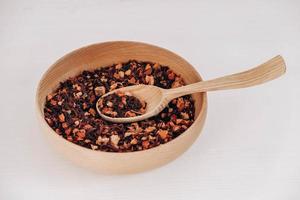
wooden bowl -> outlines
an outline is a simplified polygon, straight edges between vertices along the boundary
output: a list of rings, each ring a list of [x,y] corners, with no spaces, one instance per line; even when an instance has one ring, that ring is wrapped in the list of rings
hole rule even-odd
[[[155,168],[163,165],[175,159],[189,148],[201,132],[206,117],[207,105],[207,98],[206,93],[200,93],[192,95],[195,102],[195,121],[187,130],[175,139],[167,143],[147,150],[125,153],[115,153],[96,151],[82,147],[68,141],[57,134],[45,121],[43,111],[46,95],[51,92],[58,86],[59,82],[76,75],[85,70],[91,70],[121,62],[125,62],[132,59],[155,62],[168,66],[177,73],[181,75],[187,84],[190,84],[202,80],[199,74],[189,63],[179,56],[165,49],[155,46],[138,42],[117,41],[95,44],[81,48],[70,53],[61,58],[48,69],[41,79],[38,86],[36,94],[36,105],[39,122],[47,138],[60,153],[65,155],[69,159],[81,166],[103,173],[114,174],[135,173]]]

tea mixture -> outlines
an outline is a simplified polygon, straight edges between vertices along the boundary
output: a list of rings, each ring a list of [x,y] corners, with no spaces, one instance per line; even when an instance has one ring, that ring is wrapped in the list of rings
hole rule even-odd
[[[133,117],[144,114],[146,110],[146,105],[147,105],[145,101],[139,99],[128,92],[125,93],[121,92],[117,92],[106,96],[98,101],[98,107],[100,112],[105,115],[111,117],[115,118],[126,117]]]
[[[164,110],[158,115],[145,120],[133,123],[120,124],[106,121],[100,117],[96,110],[96,103],[99,97],[106,93],[115,89],[137,84],[148,84],[157,86],[166,89],[179,87],[184,85],[183,79],[166,66],[162,66],[158,63],[142,62],[132,60],[126,63],[121,63],[91,71],[84,71],[77,76],[68,79],[62,82],[54,92],[47,95],[45,104],[44,113],[45,119],[55,132],[69,141],[84,147],[96,150],[111,152],[130,152],[148,149],[170,141],[178,136],[182,133],[193,123],[195,110],[193,101],[190,95],[185,96],[172,100]],[[132,111],[129,114],[126,110],[113,108],[112,113],[115,109],[118,115],[128,115],[139,114]],[[143,108],[143,105],[129,109],[136,111]],[[136,101],[130,97],[126,97],[126,103],[128,105],[127,101]],[[116,96],[108,101],[114,103],[118,97]],[[106,102],[106,107],[112,104]]]

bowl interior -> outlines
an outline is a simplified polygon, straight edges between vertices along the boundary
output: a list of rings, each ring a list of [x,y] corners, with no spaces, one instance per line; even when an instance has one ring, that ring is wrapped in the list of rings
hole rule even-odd
[[[56,89],[59,83],[60,82],[70,77],[78,74],[84,70],[92,70],[101,67],[109,66],[115,63],[126,62],[131,59],[143,61],[157,62],[163,65],[167,65],[178,74],[182,76],[187,85],[201,80],[200,76],[194,68],[190,64],[180,57],[173,53],[165,49],[155,46],[143,43],[119,41],[120,42],[109,42],[96,44],[81,48],[66,55],[53,64],[43,76],[38,86],[36,100],[39,115],[43,119],[43,111],[46,95]],[[204,93],[192,94],[195,102],[195,123],[197,123],[201,110],[205,102],[204,99]],[[44,123],[48,126],[44,120]]]

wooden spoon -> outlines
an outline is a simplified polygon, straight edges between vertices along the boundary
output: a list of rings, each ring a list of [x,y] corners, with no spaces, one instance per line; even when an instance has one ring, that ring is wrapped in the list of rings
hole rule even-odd
[[[248,87],[256,85],[261,84],[274,79],[284,74],[286,70],[285,64],[283,58],[279,55],[270,60],[252,69],[243,72],[230,75],[206,81],[203,81],[196,83],[172,89],[166,89],[160,88],[156,86],[150,85],[143,85],[143,84],[121,88],[110,92],[100,97],[97,103],[96,107],[98,112],[102,118],[109,121],[119,123],[127,123],[131,122],[140,121],[149,118],[158,114],[165,108],[172,99],[182,96],[194,93],[221,90],[234,89]],[[125,118],[113,118],[103,114],[98,107],[98,103],[100,99],[117,91],[126,92],[130,92],[134,96],[141,99],[147,102],[146,113],[138,116]]]

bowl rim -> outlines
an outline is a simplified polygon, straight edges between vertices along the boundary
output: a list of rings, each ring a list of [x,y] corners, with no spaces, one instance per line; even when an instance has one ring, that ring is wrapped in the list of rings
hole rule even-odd
[[[189,133],[189,129],[195,127],[198,120],[200,120],[200,116],[206,118],[207,102],[207,93],[202,91],[202,98],[201,107],[198,115],[190,127],[177,137],[174,139],[168,142],[149,149],[130,152],[116,152],[96,151],[89,148],[84,147],[69,141],[57,134],[46,122],[44,118],[43,112],[42,112],[38,102],[39,102],[39,92],[41,88],[41,83],[52,69],[59,63],[65,59],[85,49],[100,45],[107,45],[117,43],[123,43],[138,44],[147,46],[157,48],[172,54],[190,65],[193,72],[200,80],[203,80],[201,76],[195,68],[185,59],[174,52],[162,47],[147,43],[138,41],[124,40],[113,40],[109,41],[101,42],[89,44],[76,49],[72,50],[66,54],[61,57],[48,67],[46,71],[42,75],[38,82],[36,89],[35,96],[35,108],[39,123],[43,123],[41,125],[46,128],[53,133],[52,136],[64,141],[63,143],[79,150],[82,150],[86,152],[101,154],[112,155],[122,155],[148,153],[152,152],[157,151],[161,148],[165,148],[167,145],[171,145],[173,143],[179,138]],[[205,121],[202,122],[205,123]]]

